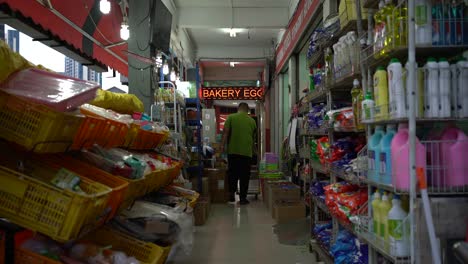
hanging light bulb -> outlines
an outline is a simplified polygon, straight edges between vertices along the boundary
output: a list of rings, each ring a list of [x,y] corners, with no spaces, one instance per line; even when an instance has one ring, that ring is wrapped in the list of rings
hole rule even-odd
[[[100,11],[104,14],[109,14],[111,9],[111,5],[109,1],[107,0],[100,0]]]
[[[162,55],[161,52],[158,52],[155,58],[155,64],[156,68],[161,68],[163,65]]]
[[[121,25],[120,33],[120,37],[124,40],[128,40],[130,36],[129,28],[128,25],[126,17],[124,17],[124,19]]]
[[[170,74],[170,81],[175,82],[176,80],[176,73],[173,67]]]
[[[164,62],[162,70],[163,70],[163,74],[165,75],[169,74],[169,67],[167,62],[168,61]]]

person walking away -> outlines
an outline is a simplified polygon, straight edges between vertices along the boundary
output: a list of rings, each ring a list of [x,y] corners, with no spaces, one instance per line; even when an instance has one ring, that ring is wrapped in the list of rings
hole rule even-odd
[[[255,120],[249,116],[249,107],[247,103],[240,103],[238,109],[237,113],[229,115],[224,125],[224,130],[221,145],[221,152],[223,153],[227,142],[228,166],[228,179],[230,196],[229,197],[229,202],[235,202],[235,194],[237,190],[238,181],[240,181],[240,192],[239,196],[241,205],[248,204],[247,195],[250,178],[250,169],[251,161],[254,150],[254,138],[257,128]]]

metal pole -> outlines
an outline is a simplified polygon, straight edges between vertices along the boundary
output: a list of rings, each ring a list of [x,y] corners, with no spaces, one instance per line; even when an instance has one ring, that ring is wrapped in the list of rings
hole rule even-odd
[[[415,57],[416,53],[415,48],[415,0],[408,0],[408,61],[409,67],[408,72],[410,96],[407,100],[410,100],[409,104],[409,137],[410,151],[409,155],[410,173],[410,224],[411,228],[410,235],[410,247],[411,263],[416,263],[416,259],[415,224],[415,209],[417,196],[416,187],[417,180],[416,179],[416,123],[415,104],[416,100],[415,91],[416,84],[415,71],[416,62]]]

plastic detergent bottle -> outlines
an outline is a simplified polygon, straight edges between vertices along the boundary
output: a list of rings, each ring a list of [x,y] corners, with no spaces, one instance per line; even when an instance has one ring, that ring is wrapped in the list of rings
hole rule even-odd
[[[377,119],[388,119],[389,101],[389,95],[387,75],[387,72],[384,66],[379,66],[376,71],[374,75],[373,81],[374,87],[374,98],[376,106],[375,114]]]
[[[386,20],[385,27],[385,33],[384,52],[382,53],[387,53],[388,51],[394,47],[395,32],[394,25],[395,25],[394,20],[394,11],[395,7],[392,1],[393,0],[385,0],[385,6],[383,10],[383,16]]]
[[[392,207],[392,205],[388,197],[387,193],[383,193],[382,200],[380,204],[380,221],[381,219],[380,226],[380,236],[385,240],[387,245],[389,239],[388,224],[388,214]]]
[[[390,112],[392,118],[402,118],[406,117],[406,101],[404,89],[403,74],[403,69],[401,64],[397,58],[392,58],[387,68],[390,103]]]
[[[408,33],[407,26],[407,8],[406,4],[402,3],[400,6],[395,8],[393,13],[394,15],[394,34],[395,38],[394,42],[395,46],[399,46],[406,47],[407,43],[407,37]]]
[[[386,184],[392,184],[392,172],[391,167],[392,169],[391,154],[391,143],[393,138],[396,133],[396,126],[390,123],[387,127],[385,136],[382,139],[380,143],[380,162],[379,167],[380,169],[381,183]]]
[[[457,107],[458,116],[463,118],[468,117],[468,89],[466,89],[466,86],[468,82],[468,61],[464,59],[460,59],[457,63],[457,74],[458,72],[457,78],[458,82],[457,97],[458,102]]]
[[[362,89],[358,80],[354,79],[353,83],[353,87],[351,91],[352,99],[352,105],[354,116],[354,124],[357,129],[363,129],[364,127],[361,122],[362,110],[362,102],[363,100]]]
[[[313,71],[312,69],[309,69],[309,91],[311,92],[315,90],[314,76]]]
[[[374,30],[374,52],[376,56],[377,57],[381,56],[380,55],[379,51],[383,48],[383,44],[384,36],[382,35],[384,31],[385,25],[385,20],[382,13],[385,5],[385,2],[382,0],[380,0],[379,5],[379,10],[375,13],[374,18],[375,23]]]
[[[446,184],[443,185],[450,187],[461,187],[468,184],[468,177],[465,177],[465,175],[468,170],[468,163],[466,162],[466,158],[468,154],[468,138],[463,131],[458,128],[454,127],[450,127],[445,130],[442,135],[441,140],[441,147],[442,167],[445,168],[443,175],[444,178],[442,182]]]
[[[435,59],[436,58],[429,57],[425,66],[426,70],[425,79],[425,87],[424,91],[425,95],[425,116],[429,118],[439,117],[439,104],[440,100],[439,96],[439,66]]]
[[[368,91],[366,94],[365,98],[362,102],[362,120],[367,121],[373,121],[374,119],[375,102],[374,101],[372,98],[372,96],[371,92]]]
[[[428,45],[432,43],[432,19],[431,8],[432,8],[430,0],[416,0],[415,5],[415,13],[416,35],[416,44],[423,45]]]
[[[458,99],[457,97],[459,92],[458,81],[458,64],[457,66],[458,60],[457,63],[452,64],[450,65],[451,79],[451,89],[450,93],[451,107],[451,116],[453,117],[457,117],[459,116],[458,109]]]
[[[395,135],[391,143],[392,176],[392,184],[398,189],[409,190],[410,185],[410,178],[409,173],[410,169],[409,164],[409,136],[408,125],[405,123],[401,123],[398,128],[398,131]],[[416,137],[416,167],[426,169],[426,151],[425,146],[421,144]]]
[[[368,160],[369,176],[370,180],[374,181],[375,182],[380,182],[380,163],[378,159],[379,159],[380,155],[380,143],[385,134],[383,127],[384,126],[376,126],[373,135],[369,138],[368,147]]]
[[[415,71],[416,79],[416,84],[415,93],[416,100],[415,104],[416,116],[417,118],[421,118],[424,117],[424,76],[423,69],[421,68],[416,67]],[[408,61],[405,65],[405,71],[403,75],[405,88],[404,86],[404,88],[406,95],[407,100],[406,101],[406,110],[408,114],[409,106],[409,100],[407,99],[411,98],[411,95],[409,87],[410,87],[410,79],[406,77],[408,77],[409,66]]]
[[[399,257],[405,257],[409,255],[409,233],[410,231],[406,222],[407,214],[402,207],[401,201],[398,195],[394,195],[392,202],[392,207],[388,213],[387,217],[388,223],[388,229],[389,239],[391,251],[391,255]]]
[[[440,58],[438,65],[439,67],[439,93],[440,97],[439,106],[439,113],[438,117],[446,118],[451,116],[451,99],[450,95],[451,89],[451,77],[450,66],[448,62],[445,58]]]
[[[371,204],[372,206],[373,227],[373,233],[377,236],[379,236],[380,218],[380,213],[379,208],[380,210],[381,196],[378,189],[376,190],[373,196],[373,199]]]

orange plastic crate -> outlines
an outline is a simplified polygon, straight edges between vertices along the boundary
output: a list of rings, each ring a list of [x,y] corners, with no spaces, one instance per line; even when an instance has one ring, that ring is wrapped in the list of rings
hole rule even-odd
[[[62,154],[58,155],[49,155],[41,157],[42,162],[54,168],[58,169],[62,167],[76,173],[81,176],[102,184],[107,186],[112,189],[106,210],[108,212],[108,216],[103,220],[106,222],[114,217],[119,210],[125,198],[125,194],[127,191],[129,183],[123,179],[108,173],[93,166],[69,156]]]
[[[159,147],[167,138],[169,134],[167,133],[159,133],[148,131],[143,130],[137,125],[132,125],[127,135],[125,142],[125,146],[126,146],[132,149],[139,150],[144,150],[153,149]]]
[[[87,116],[85,120],[82,124],[74,140],[74,143],[71,148],[75,150],[83,148],[90,148],[93,144],[97,144],[107,148],[122,146],[124,145],[127,132],[128,132],[129,128],[127,124],[104,118],[100,117],[92,116]]]
[[[15,235],[15,251],[14,264],[62,264],[62,262],[51,259],[33,252],[26,249],[21,248],[21,245],[28,239],[34,236],[33,231],[25,230]]]

